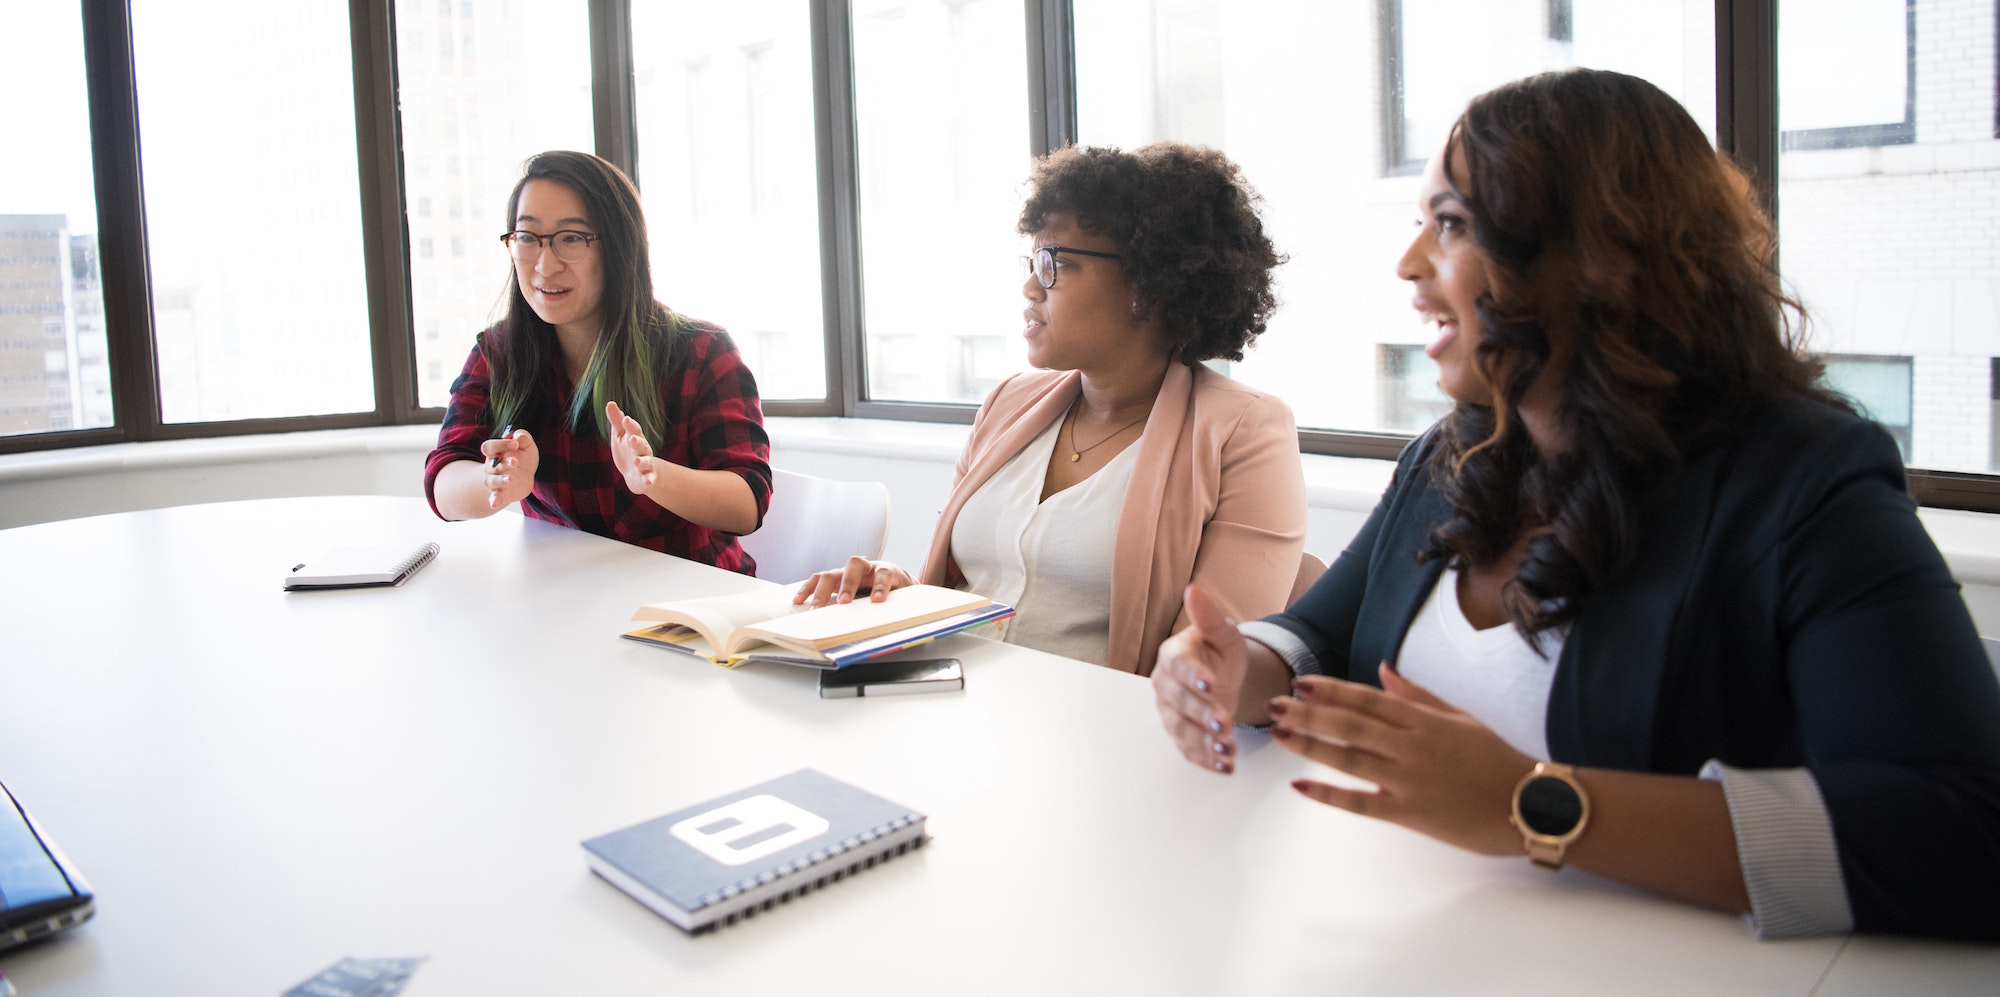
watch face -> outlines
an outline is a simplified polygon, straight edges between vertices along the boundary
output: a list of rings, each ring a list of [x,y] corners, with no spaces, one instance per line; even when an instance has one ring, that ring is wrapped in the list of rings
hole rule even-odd
[[[1558,837],[1576,828],[1583,815],[1583,803],[1575,789],[1561,779],[1543,776],[1528,781],[1521,789],[1518,796],[1518,805],[1522,820],[1531,830],[1542,835]]]

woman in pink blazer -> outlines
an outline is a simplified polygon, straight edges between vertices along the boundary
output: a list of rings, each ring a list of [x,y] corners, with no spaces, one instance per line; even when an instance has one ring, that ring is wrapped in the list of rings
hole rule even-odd
[[[1281,261],[1256,215],[1256,195],[1219,151],[1161,142],[1128,153],[1114,148],[1069,148],[1038,161],[1018,228],[1035,243],[1024,276],[1024,337],[1033,371],[1007,378],[989,396],[978,413],[918,581],[977,590],[1020,610],[1000,635],[1010,641],[1146,676],[1162,640],[1186,625],[1181,593],[1197,579],[1240,619],[1282,610],[1303,550],[1305,499],[1294,422],[1286,404],[1202,366],[1206,359],[1240,360],[1276,306],[1270,272]],[[845,567],[821,572],[802,584],[795,601],[823,605],[870,593],[877,599],[914,579],[898,565],[855,557]]]

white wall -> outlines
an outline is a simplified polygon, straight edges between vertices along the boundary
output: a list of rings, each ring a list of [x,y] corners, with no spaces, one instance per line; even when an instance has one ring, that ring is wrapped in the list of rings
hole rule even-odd
[[[255,498],[331,494],[422,495],[422,460],[436,439],[434,427],[406,426],[83,448],[0,457],[0,528],[146,508]],[[884,556],[915,570],[924,558],[935,517],[946,496],[954,462],[970,427],[857,419],[771,419],[774,464],[789,470],[834,479],[883,481],[892,493],[891,528]],[[1330,562],[1358,528],[1389,479],[1388,461],[1304,456],[1309,504],[1307,550]],[[1920,514],[1964,588],[1966,602],[1983,634],[2000,634],[2000,516],[1925,509]]]

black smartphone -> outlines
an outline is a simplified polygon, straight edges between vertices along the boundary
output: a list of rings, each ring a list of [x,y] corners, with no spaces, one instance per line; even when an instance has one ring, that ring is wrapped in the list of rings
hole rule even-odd
[[[819,695],[823,698],[865,697],[962,690],[964,686],[961,662],[954,658],[894,660],[865,662],[834,670],[822,671],[819,676]]]

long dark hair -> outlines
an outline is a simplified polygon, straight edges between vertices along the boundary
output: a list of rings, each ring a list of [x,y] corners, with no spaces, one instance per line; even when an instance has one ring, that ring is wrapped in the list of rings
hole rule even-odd
[[[1473,215],[1473,237],[1490,258],[1488,295],[1479,302],[1478,366],[1493,394],[1486,404],[1460,403],[1439,425],[1430,469],[1455,512],[1432,533],[1424,556],[1463,566],[1496,562],[1524,532],[1532,534],[1517,578],[1503,593],[1507,615],[1529,637],[1574,618],[1579,598],[1626,566],[1639,547],[1641,515],[1649,495],[1688,458],[1717,442],[1757,408],[1782,397],[1809,397],[1846,407],[1818,384],[1822,366],[1802,351],[1804,310],[1781,290],[1775,266],[1775,236],[1743,173],[1711,148],[1697,124],[1675,100],[1642,79],[1607,71],[1568,70],[1513,82],[1474,99],[1454,126],[1445,155],[1462,154],[1464,175],[1448,178]],[[1518,404],[1544,372],[1562,379],[1559,418],[1571,445],[1562,454],[1538,454],[1522,423]]]
[[[597,246],[603,283],[599,309],[603,327],[565,419],[575,431],[589,424],[608,437],[603,403],[613,400],[642,424],[654,448],[662,446],[666,418],[658,380],[671,369],[680,319],[654,299],[646,226],[635,186],[616,166],[591,154],[552,150],[530,158],[508,200],[505,230],[513,230],[522,192],[531,179],[561,183],[580,197],[600,238]],[[491,397],[495,426],[521,422],[537,382],[561,359],[554,329],[534,312],[518,285],[514,266],[507,270],[505,315],[483,341],[491,375]]]

